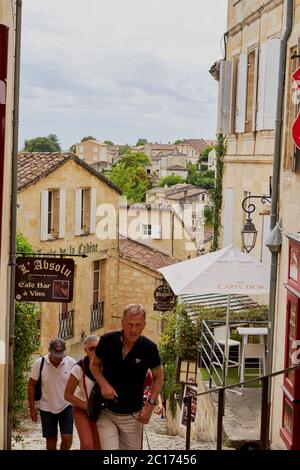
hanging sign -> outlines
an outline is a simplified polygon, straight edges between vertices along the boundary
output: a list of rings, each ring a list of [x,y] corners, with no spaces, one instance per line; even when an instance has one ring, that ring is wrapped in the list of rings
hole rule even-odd
[[[71,302],[73,298],[74,261],[75,260],[63,258],[62,259],[54,258],[20,257],[16,259],[16,277],[15,296],[16,300],[35,302]]]
[[[299,149],[300,149],[300,115],[299,113],[295,120],[292,127],[292,135],[295,146]],[[300,67],[293,73],[292,77],[295,81],[297,85],[297,90],[300,90]]]
[[[174,294],[170,287],[167,285],[160,285],[155,289],[154,293],[154,297],[157,303],[153,303],[153,309],[156,311],[165,311],[170,310],[175,306],[174,299]]]

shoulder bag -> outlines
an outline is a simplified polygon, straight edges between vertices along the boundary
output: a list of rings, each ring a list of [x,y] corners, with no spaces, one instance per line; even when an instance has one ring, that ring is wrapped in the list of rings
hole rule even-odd
[[[99,417],[101,410],[106,406],[106,400],[102,397],[100,385],[96,382],[91,390],[90,395],[88,395],[86,386],[85,377],[84,360],[82,360],[83,383],[84,388],[87,400],[87,414],[89,418],[92,422],[96,423]]]

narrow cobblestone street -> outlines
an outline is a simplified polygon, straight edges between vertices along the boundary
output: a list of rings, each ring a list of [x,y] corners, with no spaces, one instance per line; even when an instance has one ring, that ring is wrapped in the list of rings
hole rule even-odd
[[[168,435],[165,423],[166,421],[155,415],[152,418],[150,423],[145,427],[144,434],[143,449],[146,450],[150,449],[153,450],[185,450],[185,439],[179,436],[174,436]],[[22,439],[18,442],[14,441],[13,446],[14,450],[45,450],[45,441],[42,437],[40,421],[33,423],[27,417],[23,422],[23,429],[20,434]],[[215,450],[216,444],[196,441],[191,441],[191,449],[198,450]],[[76,429],[75,428],[72,450],[79,450],[79,441]]]

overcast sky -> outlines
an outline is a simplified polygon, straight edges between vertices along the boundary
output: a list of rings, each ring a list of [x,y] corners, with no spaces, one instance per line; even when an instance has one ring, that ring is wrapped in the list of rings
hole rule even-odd
[[[115,143],[135,144],[139,137],[144,137],[153,142],[168,142],[180,138],[214,138],[216,125],[217,82],[213,80],[208,71],[213,62],[222,57],[222,36],[226,29],[227,0],[24,0],[23,5],[21,100],[20,148],[23,148],[24,139],[56,133],[64,150],[87,134],[102,140],[111,140]]]

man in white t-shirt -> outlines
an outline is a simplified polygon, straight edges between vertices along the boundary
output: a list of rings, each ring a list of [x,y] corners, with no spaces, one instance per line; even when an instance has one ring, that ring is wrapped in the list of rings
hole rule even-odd
[[[64,339],[56,338],[50,341],[48,353],[44,358],[43,366],[41,372],[41,386],[42,394],[37,407],[35,401],[35,385],[39,378],[42,360],[42,358],[37,359],[33,366],[27,388],[31,420],[36,423],[38,416],[38,408],[40,412],[43,436],[46,438],[46,446],[47,450],[56,450],[57,443],[58,425],[59,424],[61,439],[60,450],[69,450],[72,444],[73,428],[73,408],[71,404],[64,399],[64,391],[71,371],[76,361],[65,353],[66,346]]]

